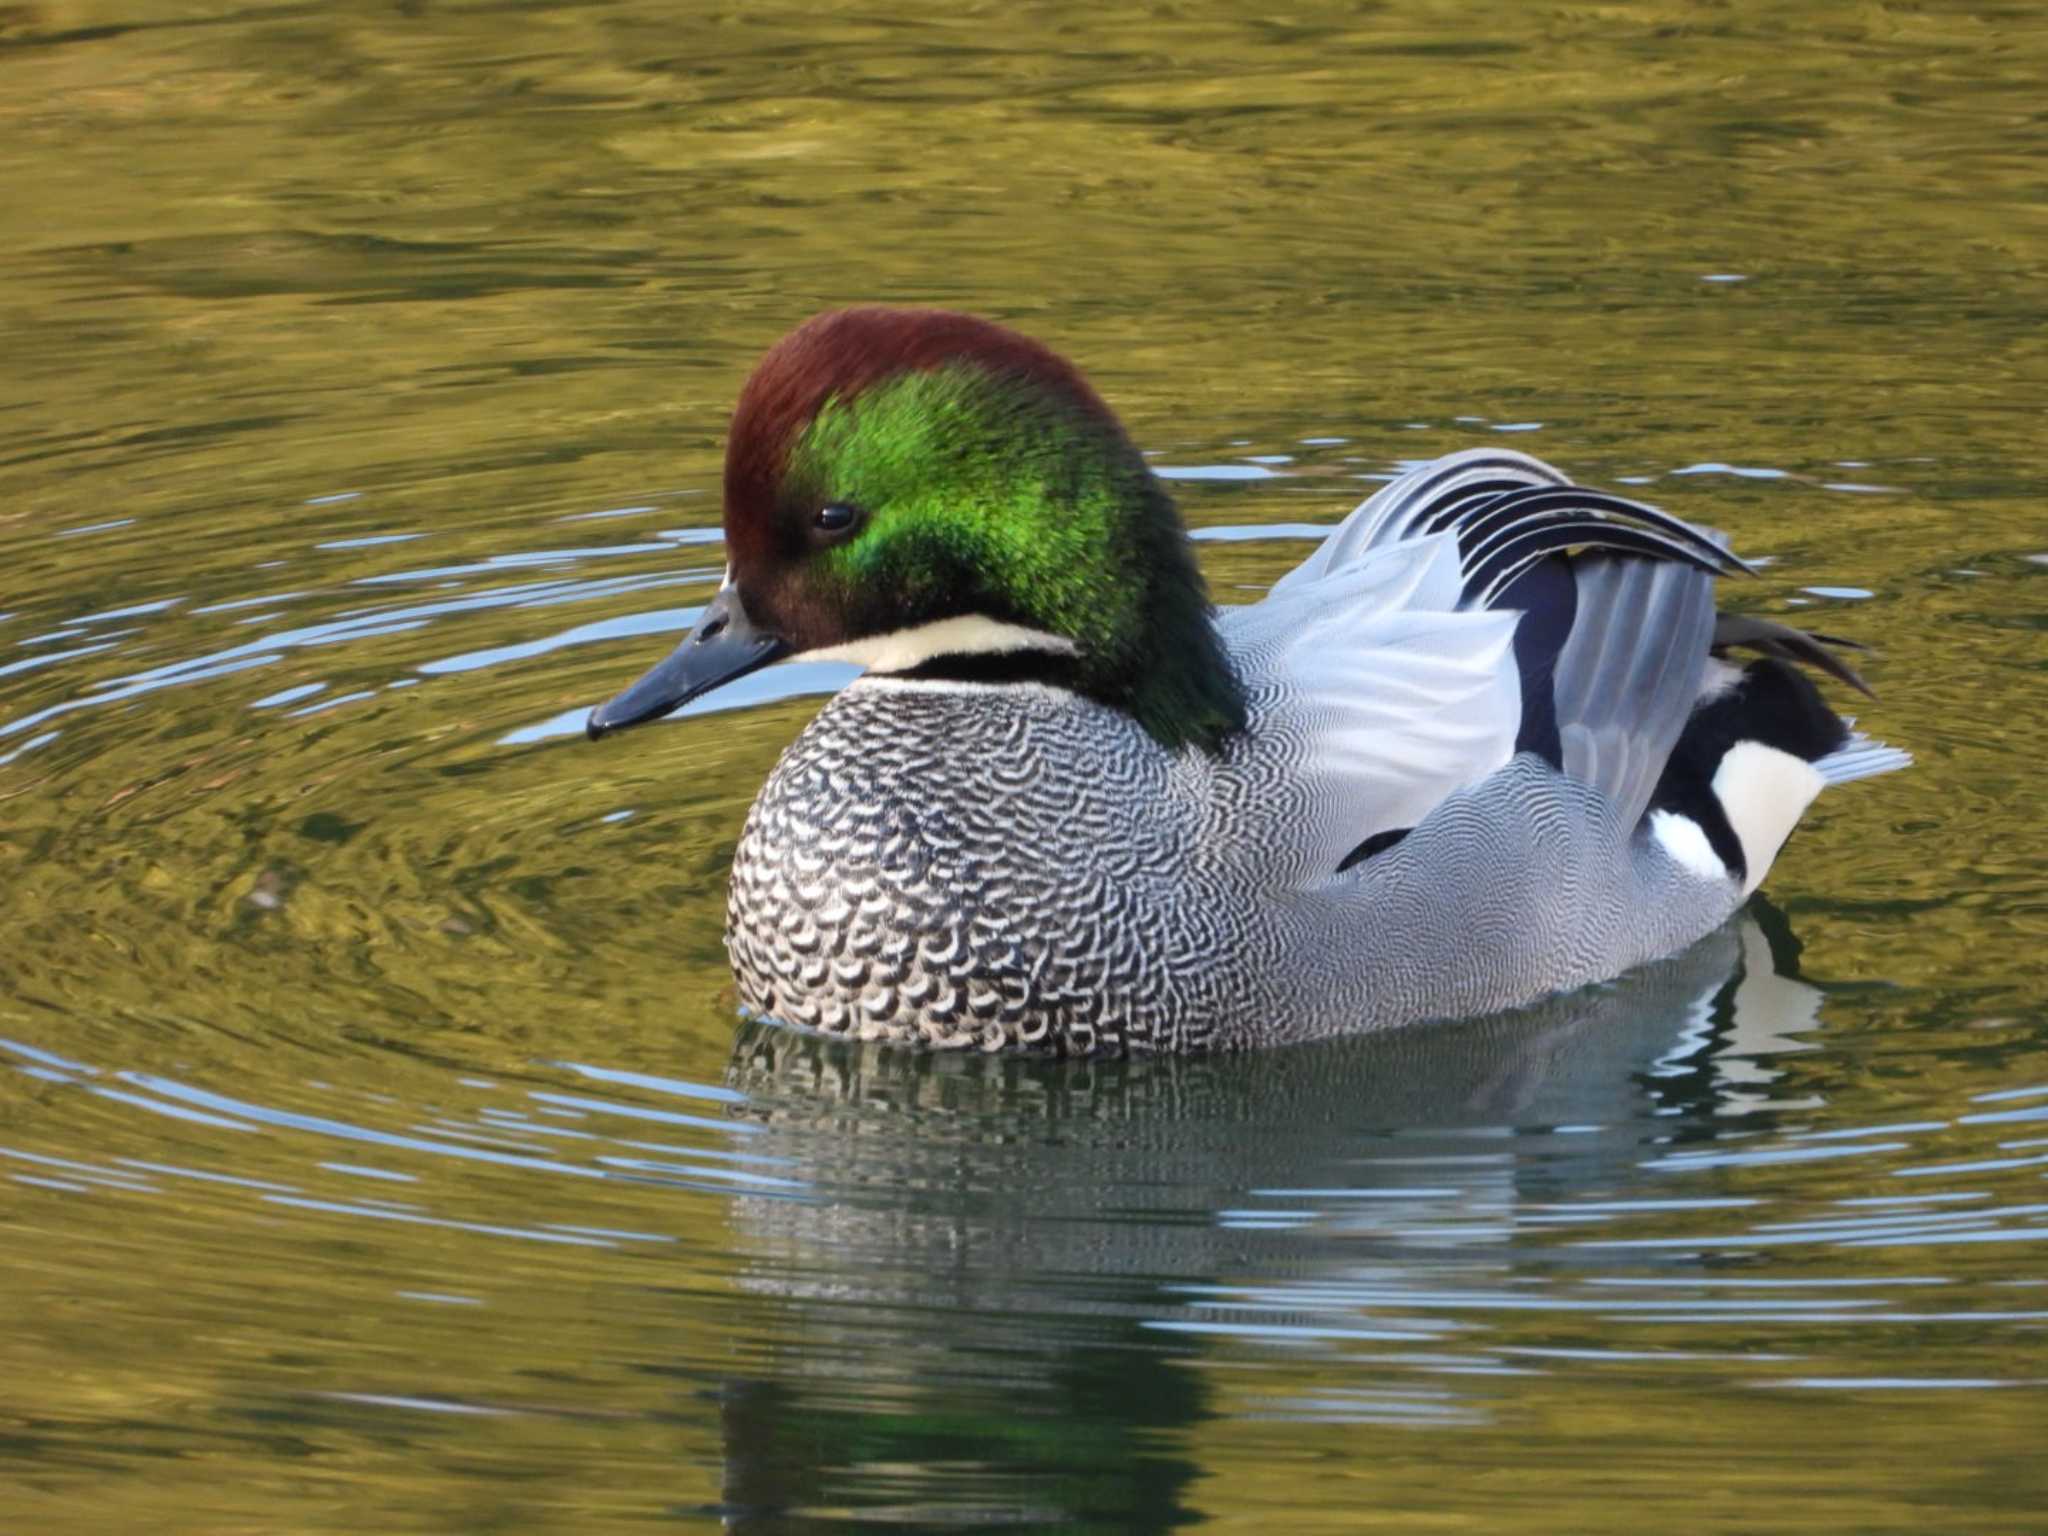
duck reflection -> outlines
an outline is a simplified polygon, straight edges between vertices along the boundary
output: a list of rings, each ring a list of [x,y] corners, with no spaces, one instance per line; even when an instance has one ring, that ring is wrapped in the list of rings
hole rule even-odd
[[[1308,1353],[1343,1340],[1350,1414],[1412,1419],[1474,1411],[1451,1392],[1417,1393],[1415,1368],[1472,1353],[1461,1314],[1428,1304],[1445,1292],[1547,1282],[1558,1261],[1527,1265],[1547,1209],[1641,1182],[1640,1161],[1733,1115],[1773,1107],[1771,1058],[1802,1048],[1822,994],[1795,975],[1796,946],[1780,914],[1761,902],[1689,951],[1609,985],[1500,1017],[1235,1056],[1068,1063],[913,1053],[747,1026],[728,1069],[758,1135],[748,1149],[775,1158],[803,1193],[734,1201],[742,1286],[766,1311],[745,1367],[724,1391],[725,1519],[735,1531],[804,1530],[860,1521],[956,1526],[989,1521],[1146,1532],[1191,1522],[1189,1428],[1217,1413],[1204,1361],[1237,1340]]]

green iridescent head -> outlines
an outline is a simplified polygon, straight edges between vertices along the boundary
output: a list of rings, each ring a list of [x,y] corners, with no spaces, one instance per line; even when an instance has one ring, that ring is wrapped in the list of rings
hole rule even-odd
[[[726,462],[724,521],[731,572],[725,593],[677,656],[740,631],[762,661],[789,654],[833,654],[912,675],[1045,680],[1129,712],[1163,745],[1213,748],[1245,719],[1242,695],[1216,634],[1201,578],[1175,507],[1107,407],[1072,366],[1032,340],[985,321],[946,312],[863,308],[826,313],[800,327],[770,350],[743,389],[732,423]],[[648,717],[606,705],[592,732]],[[696,668],[694,692],[738,674]]]

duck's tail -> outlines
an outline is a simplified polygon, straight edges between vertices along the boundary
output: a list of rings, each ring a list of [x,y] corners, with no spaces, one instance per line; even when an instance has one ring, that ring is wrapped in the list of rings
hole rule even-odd
[[[1651,824],[1674,848],[1685,847],[1697,859],[1714,858],[1740,882],[1745,895],[1755,890],[1809,805],[1823,788],[1905,768],[1911,755],[1853,731],[1854,719],[1837,715],[1799,665],[1814,667],[1869,695],[1865,682],[1834,653],[1848,643],[1756,619],[1723,617],[1717,625],[1707,688],[1679,737],[1649,805]],[[1735,648],[1761,653],[1759,659],[1739,668],[1725,658]],[[1692,822],[1701,837],[1666,817]]]
[[[1907,768],[1913,761],[1911,754],[1853,730],[1842,747],[1814,762],[1812,766],[1831,787]],[[1843,722],[1853,727],[1853,716]]]

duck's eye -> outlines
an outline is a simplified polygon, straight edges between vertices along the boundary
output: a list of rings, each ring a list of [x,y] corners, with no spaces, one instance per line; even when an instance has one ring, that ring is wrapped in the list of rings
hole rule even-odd
[[[850,504],[842,502],[832,502],[824,505],[814,514],[813,525],[816,531],[825,536],[834,537],[845,534],[857,525],[861,515],[858,509]]]

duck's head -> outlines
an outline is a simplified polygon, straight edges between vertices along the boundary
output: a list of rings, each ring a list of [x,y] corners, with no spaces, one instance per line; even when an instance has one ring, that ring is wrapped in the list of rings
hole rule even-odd
[[[1175,507],[1108,408],[1073,366],[1033,340],[983,320],[940,311],[854,308],[816,316],[771,348],[743,388],[731,423],[723,484],[728,577],[689,635],[662,663],[589,716],[590,737],[665,715],[700,694],[786,656],[852,659],[877,672],[1056,683],[1129,713],[1164,745],[1213,747],[1244,720],[1243,699],[1215,631],[1203,584]]]

